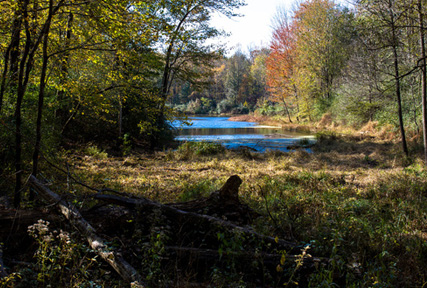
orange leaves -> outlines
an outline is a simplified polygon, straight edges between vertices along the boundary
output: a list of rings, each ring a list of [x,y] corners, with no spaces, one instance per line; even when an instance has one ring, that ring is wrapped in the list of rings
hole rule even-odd
[[[275,20],[275,27],[270,45],[271,53],[267,61],[267,83],[272,96],[272,101],[281,102],[287,99],[298,103],[300,116],[310,116],[313,112],[313,108],[316,101],[330,101],[336,80],[340,76],[349,54],[348,50],[351,34],[349,27],[352,18],[342,9],[329,0],[309,0],[300,4],[298,8],[293,12],[292,16],[288,16],[284,13],[279,14]]]
[[[286,19],[280,19],[280,20],[276,28],[273,33],[272,40],[270,46],[271,52],[266,62],[267,68],[267,83],[269,91],[270,91],[272,100],[276,102],[281,102],[286,98],[295,94],[294,80],[295,58],[295,45],[294,28]]]

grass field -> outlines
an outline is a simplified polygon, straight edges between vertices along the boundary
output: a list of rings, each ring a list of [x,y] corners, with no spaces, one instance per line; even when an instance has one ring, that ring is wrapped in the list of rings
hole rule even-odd
[[[399,144],[389,140],[390,136],[365,133],[339,134],[335,132],[317,133],[318,141],[311,154],[301,149],[290,153],[272,151],[262,154],[246,150],[228,151],[218,145],[210,143],[185,143],[174,151],[166,151],[149,154],[135,152],[125,157],[115,157],[91,144],[84,149],[62,151],[56,160],[64,167],[66,162],[70,174],[80,181],[98,189],[105,187],[166,203],[187,201],[203,197],[220,188],[230,176],[238,174],[244,181],[239,191],[240,200],[262,215],[252,224],[256,231],[270,236],[292,241],[309,248],[308,252],[315,256],[329,259],[328,265],[319,266],[306,282],[309,287],[425,287],[427,281],[427,170],[414,149],[410,158],[403,155]],[[214,271],[206,282],[212,287],[257,287],[254,283],[245,282],[240,274],[229,271]],[[79,197],[95,193],[68,179],[65,174],[55,172],[47,176],[52,182],[52,190],[66,192]],[[37,267],[42,267],[46,258],[55,263],[64,258],[73,260],[58,248],[54,255],[48,243],[36,239],[39,244]],[[146,280],[154,287],[160,287],[158,280],[167,278],[168,273],[150,260],[142,264],[150,277]],[[160,230],[156,230],[150,258],[156,256],[167,241]],[[282,263],[278,263],[277,273],[286,273],[292,280],[286,283],[290,288],[299,286],[297,279],[289,276],[299,267],[295,260],[291,260],[291,269],[283,271]],[[51,280],[53,285],[64,282],[52,277],[41,268],[34,268],[39,278]],[[103,274],[92,272],[99,277],[97,287],[111,287],[111,280]],[[238,236],[223,240],[231,247],[239,247]],[[73,244],[74,250],[81,254],[88,253],[81,245]],[[78,280],[71,283],[76,287],[88,282],[76,275]],[[15,279],[2,287],[14,287],[9,283],[20,283]],[[89,201],[75,204],[82,205],[93,204]],[[266,287],[273,287],[278,284],[273,281]],[[34,279],[32,283],[47,284]],[[50,254],[42,259],[43,251]],[[83,263],[76,260],[75,265]]]
[[[221,187],[228,177],[237,173],[244,181],[240,189],[240,198],[262,215],[254,224],[256,230],[271,236],[310,244],[310,252],[315,255],[330,258],[331,265],[322,268],[309,279],[311,287],[332,287],[336,285],[343,287],[423,287],[427,280],[427,172],[421,160],[416,157],[408,158],[403,155],[398,144],[366,136],[342,136],[332,133],[318,134],[318,142],[312,154],[303,150],[287,153],[271,151],[263,154],[243,150],[239,152],[225,151],[220,147],[210,143],[185,144],[175,151],[160,152],[150,155],[137,153],[127,157],[111,157],[96,149],[89,154],[71,153],[64,157],[73,165],[72,171],[84,182],[97,187],[103,186],[149,198],[165,203],[191,200],[204,196]]]

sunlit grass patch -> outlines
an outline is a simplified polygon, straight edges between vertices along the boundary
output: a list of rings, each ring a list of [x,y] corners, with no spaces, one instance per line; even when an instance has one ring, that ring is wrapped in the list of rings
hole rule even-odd
[[[331,266],[319,268],[310,281],[315,286],[323,281],[340,279],[344,286],[374,286],[381,282],[386,287],[404,287],[406,282],[421,286],[423,281],[414,274],[426,276],[427,234],[427,172],[421,160],[413,159],[409,162],[398,154],[399,147],[394,144],[349,138],[332,134],[325,142],[326,148],[310,153],[303,151],[285,153],[272,151],[264,154],[249,155],[215,148],[212,153],[196,153],[196,151],[212,151],[199,143],[193,147],[189,144],[185,149],[158,153],[151,155],[133,155],[100,159],[93,157],[82,157],[72,158],[74,165],[71,172],[90,185],[97,187],[107,187],[156,200],[165,203],[186,201],[208,196],[212,192],[220,188],[231,175],[238,174],[243,180],[240,190],[240,199],[262,215],[253,225],[258,232],[303,243],[309,243],[313,254],[331,259]]]
[[[206,142],[186,142],[180,145],[175,153],[168,155],[174,157],[179,160],[189,160],[196,156],[207,156],[220,154],[225,152],[225,148],[219,143],[210,142]]]
[[[89,144],[89,146],[85,149],[85,153],[90,156],[91,156],[96,159],[104,159],[108,158],[108,154],[104,151],[100,149],[95,145],[91,144]]]

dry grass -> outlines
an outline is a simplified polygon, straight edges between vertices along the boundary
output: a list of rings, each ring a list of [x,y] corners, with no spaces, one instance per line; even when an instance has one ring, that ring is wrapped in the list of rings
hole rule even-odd
[[[73,165],[71,172],[90,185],[99,188],[105,186],[116,190],[135,194],[164,202],[176,202],[204,196],[221,187],[228,177],[237,174],[244,180],[240,191],[240,198],[263,215],[253,226],[258,232],[306,243],[314,243],[312,250],[315,255],[337,260],[336,267],[324,267],[317,272],[313,287],[323,282],[322,277],[334,274],[333,280],[343,279],[346,272],[349,278],[345,280],[349,287],[374,287],[378,283],[386,283],[383,287],[417,287],[423,285],[427,269],[424,259],[427,251],[425,227],[427,216],[425,201],[427,186],[426,170],[420,158],[407,159],[400,151],[400,144],[352,134],[344,136],[333,133],[319,134],[319,140],[312,154],[301,150],[290,153],[271,151],[263,154],[227,151],[209,156],[203,156],[184,150],[161,152],[152,155],[136,154],[126,157],[101,157],[87,156],[75,153],[64,158]],[[352,266],[356,263],[363,271],[363,277],[350,278],[355,276]],[[84,190],[73,185],[80,193]],[[364,129],[377,129],[373,125]],[[65,190],[66,185],[58,184]],[[266,212],[267,204],[270,217]]]
[[[320,121],[317,123],[317,127],[323,128],[328,127],[329,127],[334,124],[333,123],[332,115],[329,113],[325,113],[322,117]]]
[[[310,154],[302,150],[289,153],[284,153],[272,151],[264,154],[227,151],[218,155],[208,156],[183,157],[177,152],[159,152],[153,155],[138,154],[127,157],[110,157],[103,159],[91,156],[72,156],[66,160],[74,165],[73,172],[92,185],[98,187],[106,186],[122,191],[133,193],[166,202],[176,201],[180,198],[180,194],[189,186],[205,181],[211,181],[218,189],[230,175],[238,174],[246,184],[242,190],[242,194],[250,193],[249,186],[262,181],[263,177],[278,177],[295,172],[328,173],[344,179],[353,174],[352,181],[360,184],[376,181],[372,179],[400,170],[407,164],[406,158],[400,154],[398,145],[385,142],[376,142],[364,140],[355,142],[353,138],[341,138],[319,140],[319,144],[312,149],[316,152]]]

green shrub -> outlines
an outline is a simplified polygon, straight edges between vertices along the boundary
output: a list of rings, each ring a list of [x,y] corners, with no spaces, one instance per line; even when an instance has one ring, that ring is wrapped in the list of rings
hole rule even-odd
[[[28,233],[33,238],[37,248],[34,254],[35,263],[31,263],[24,268],[19,269],[8,277],[0,279],[0,287],[106,287],[104,280],[111,285],[115,280],[107,277],[100,267],[102,263],[97,261],[97,257],[87,245],[74,241],[72,235],[65,231],[61,230],[53,230],[48,221],[38,220],[36,223],[28,227]]]
[[[215,190],[215,185],[209,180],[203,180],[203,181],[195,183],[186,183],[184,186],[183,191],[180,197],[181,201],[186,202],[184,201],[189,201],[200,197],[206,195]]]
[[[177,152],[186,155],[191,155],[191,154],[204,156],[215,155],[222,153],[226,150],[225,149],[220,143],[206,142],[186,142],[179,147]]]
[[[93,157],[97,159],[106,159],[108,158],[108,154],[104,151],[100,149],[95,145],[91,145],[87,147],[85,151],[86,154]]]

